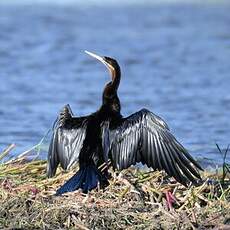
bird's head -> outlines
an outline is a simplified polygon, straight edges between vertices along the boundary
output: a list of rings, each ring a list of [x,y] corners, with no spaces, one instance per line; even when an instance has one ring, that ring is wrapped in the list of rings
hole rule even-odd
[[[118,75],[116,74],[120,74],[120,69],[119,65],[116,60],[110,57],[104,56],[100,56],[88,51],[86,51],[84,52],[91,56],[95,58],[104,64],[107,68],[111,74],[112,78],[113,82],[114,81],[116,76]]]

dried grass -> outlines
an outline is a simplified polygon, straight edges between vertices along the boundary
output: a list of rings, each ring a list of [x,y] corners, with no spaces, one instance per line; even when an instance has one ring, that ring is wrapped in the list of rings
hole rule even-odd
[[[58,197],[53,195],[58,187],[66,180],[73,175],[76,170],[71,170],[71,172],[64,172],[59,169],[55,178],[46,179],[46,161],[39,160],[28,162],[21,158],[9,163],[0,164],[0,228],[47,229],[198,229],[230,229],[230,196],[229,175],[226,175],[223,182],[220,173],[210,173],[206,172],[202,174],[204,180],[199,186],[186,188],[167,177],[163,172],[146,172],[136,168],[132,168],[122,171],[122,173],[113,177],[110,181],[110,185],[103,191],[99,189],[92,191],[87,195],[78,191]],[[166,200],[166,191],[172,191],[176,199],[172,207],[167,207]]]

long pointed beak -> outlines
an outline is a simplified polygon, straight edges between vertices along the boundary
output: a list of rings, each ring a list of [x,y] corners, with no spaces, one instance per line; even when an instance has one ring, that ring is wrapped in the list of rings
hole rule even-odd
[[[109,64],[105,61],[103,57],[100,56],[86,50],[85,49],[85,53],[86,53],[91,56],[95,58],[101,62],[109,69],[111,68]]]

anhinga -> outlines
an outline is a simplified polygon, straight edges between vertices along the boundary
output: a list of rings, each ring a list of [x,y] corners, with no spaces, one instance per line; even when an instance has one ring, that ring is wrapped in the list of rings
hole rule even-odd
[[[155,170],[165,170],[168,175],[173,177],[182,184],[186,185],[190,182],[196,182],[196,178],[200,178],[197,168],[202,170],[199,164],[195,161],[187,151],[175,138],[170,132],[168,125],[159,117],[146,109],[143,109],[125,118],[123,118],[120,112],[121,107],[117,92],[119,86],[121,75],[120,68],[116,60],[109,57],[102,57],[87,51],[85,52],[100,61],[107,67],[111,75],[112,79],[104,88],[102,100],[102,104],[98,111],[88,116],[82,117],[75,117],[68,105],[62,110],[55,125],[52,139],[50,145],[48,155],[48,177],[54,176],[59,162],[63,169],[69,169],[74,163],[79,162],[79,171],[60,188],[56,191],[58,195],[81,188],[85,192],[97,187],[98,183],[101,185],[108,183],[107,176],[108,174],[99,170],[98,167],[103,163],[107,164],[110,159],[114,169],[122,170],[139,162],[153,168]]]

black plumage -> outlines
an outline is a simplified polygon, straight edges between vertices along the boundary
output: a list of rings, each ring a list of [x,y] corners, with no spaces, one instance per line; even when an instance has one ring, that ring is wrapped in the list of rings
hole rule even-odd
[[[57,195],[80,188],[86,192],[96,187],[99,182],[102,186],[108,184],[107,175],[106,171],[101,172],[98,168],[102,163],[107,163],[110,158],[113,168],[120,170],[124,169],[139,162],[153,168],[155,170],[165,170],[167,174],[173,177],[179,182],[186,185],[190,182],[195,182],[200,177],[198,169],[202,169],[200,166],[170,132],[168,125],[159,117],[146,109],[143,109],[124,119],[120,113],[120,103],[117,92],[119,86],[121,73],[120,68],[116,60],[108,57],[101,57],[87,51],[85,52],[102,62],[109,69],[112,79],[104,88],[102,100],[102,105],[98,111],[88,116],[82,117],[75,117],[70,109],[69,104],[65,106],[59,115],[54,127],[53,134],[48,153],[48,177],[54,176],[59,162],[63,169],[68,169],[74,164],[79,162],[80,170],[57,191]]]

